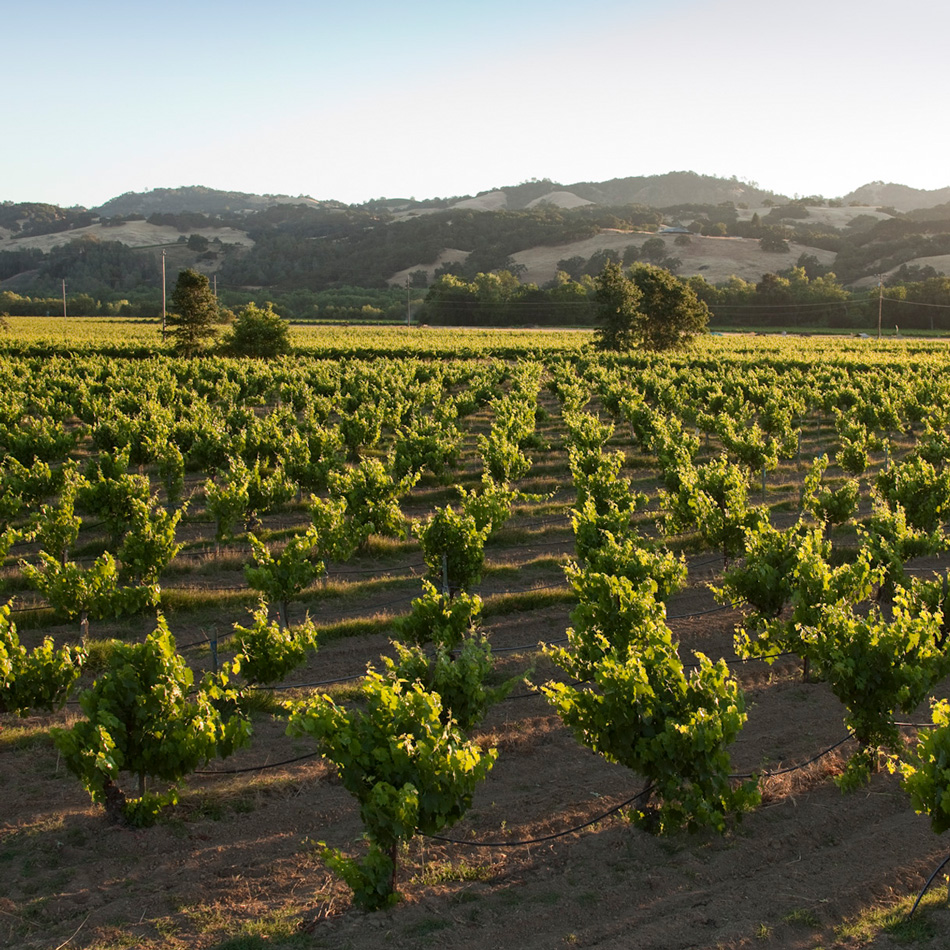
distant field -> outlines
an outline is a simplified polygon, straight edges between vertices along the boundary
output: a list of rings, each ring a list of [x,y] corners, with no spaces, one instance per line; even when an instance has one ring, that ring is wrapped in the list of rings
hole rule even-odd
[[[534,355],[541,353],[571,353],[592,343],[594,331],[583,329],[467,328],[407,327],[401,325],[295,324],[290,325],[292,345],[302,354],[343,353],[351,349],[364,355],[397,352],[403,355],[469,354]],[[0,335],[0,351],[18,349],[21,345],[73,350],[106,347],[117,352],[130,349],[168,353],[171,347],[162,343],[160,321],[113,317],[8,317],[9,333]],[[680,355],[693,353],[776,352],[776,348],[806,349],[819,360],[830,355],[822,344],[806,345],[806,337],[829,336],[845,341],[852,338],[856,347],[863,345],[854,331],[801,326],[792,328],[719,328],[697,341],[693,349]],[[945,333],[920,330],[896,338],[891,330],[879,341],[869,334],[873,353],[909,353],[917,345],[910,341],[931,338],[938,351]]]

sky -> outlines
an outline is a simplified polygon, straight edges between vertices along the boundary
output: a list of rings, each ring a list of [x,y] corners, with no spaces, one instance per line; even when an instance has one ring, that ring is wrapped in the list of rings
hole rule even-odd
[[[944,0],[795,0],[602,0],[591,6],[560,0],[268,1],[172,0],[147,4],[132,0],[33,0],[10,6],[2,16],[8,90],[0,120],[0,199],[93,207],[127,191],[194,185],[262,194],[287,194],[357,203],[380,197],[453,197],[544,177],[563,184],[687,170],[746,181],[785,195],[839,197],[873,180],[931,189],[950,186],[947,47],[950,7]]]

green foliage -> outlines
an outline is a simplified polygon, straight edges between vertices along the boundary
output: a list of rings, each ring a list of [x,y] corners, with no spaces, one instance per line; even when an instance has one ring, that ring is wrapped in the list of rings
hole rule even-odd
[[[358,465],[341,472],[332,472],[329,477],[331,496],[345,499],[348,512],[357,531],[388,536],[402,538],[406,536],[406,523],[399,506],[399,498],[418,480],[418,475],[407,475],[400,479],[395,478],[380,459],[368,458],[360,461]]]
[[[324,571],[324,563],[313,559],[312,555],[319,540],[318,529],[314,525],[304,534],[293,537],[275,557],[266,544],[253,535],[249,535],[257,566],[245,565],[244,572],[249,586],[261,592],[265,598],[278,604],[280,624],[284,629],[288,626],[287,616],[289,601]]]
[[[927,533],[934,533],[944,524],[946,511],[950,510],[950,470],[940,470],[921,456],[913,456],[890,466],[888,470],[880,472],[876,479],[876,486],[882,498],[893,511],[899,506],[903,509],[909,527]]]
[[[235,636],[231,643],[237,652],[233,669],[235,673],[240,672],[248,683],[269,685],[283,681],[287,675],[304,662],[308,650],[317,650],[317,636],[315,626],[309,621],[292,629],[285,623],[269,623],[267,602],[262,599],[253,614],[253,623],[249,628],[234,624]]]
[[[840,525],[850,520],[857,511],[860,485],[856,479],[849,479],[836,489],[822,488],[822,478],[828,464],[827,456],[822,455],[813,460],[812,467],[805,477],[802,492],[802,508],[810,513],[824,526]]]
[[[178,507],[182,501],[184,488],[184,476],[185,468],[184,457],[180,449],[174,441],[166,437],[161,437],[149,442],[148,447],[149,454],[155,461],[159,477],[165,490],[168,507]]]
[[[822,531],[799,524],[793,530],[781,531],[764,523],[747,532],[744,562],[725,573],[722,586],[716,592],[721,601],[751,607],[744,628],[736,629],[736,652],[742,657],[760,657],[769,662],[780,652],[792,652],[806,658],[810,655],[805,632],[819,625],[824,606],[855,604],[867,598],[881,573],[873,569],[868,557],[862,553],[854,562],[831,567],[831,544],[823,538]],[[791,613],[782,617],[787,606]]]
[[[44,552],[40,552],[41,568],[21,560],[20,566],[26,580],[49,601],[54,608],[70,619],[81,618],[102,619],[132,615],[158,603],[160,591],[158,584],[153,581],[127,586],[122,585],[115,559],[107,552],[99,556],[88,569],[74,562],[63,563]]]
[[[911,712],[935,685],[950,672],[950,655],[946,650],[943,615],[915,602],[907,592],[899,591],[890,617],[874,604],[866,616],[856,616],[848,606],[833,605],[822,608],[819,624],[803,631],[802,639],[822,678],[847,709],[845,723],[862,747],[850,762],[841,784],[848,789],[866,778],[875,753],[880,747],[894,752],[900,745],[900,733],[892,718],[896,711]]]
[[[462,591],[453,598],[440,593],[434,585],[424,579],[422,596],[413,600],[410,614],[395,621],[394,626],[397,637],[405,642],[421,646],[430,642],[441,645],[450,651],[456,649],[475,628],[480,618],[482,601],[477,595],[470,595]]]
[[[68,560],[70,548],[76,543],[83,520],[75,512],[75,504],[78,485],[72,481],[64,487],[57,504],[42,504],[31,520],[30,539],[36,541],[42,549],[64,563]]]
[[[494,663],[489,642],[485,637],[467,636],[459,648],[450,648],[438,642],[433,655],[427,655],[419,645],[407,646],[398,642],[393,644],[397,654],[396,659],[382,658],[388,674],[391,678],[411,683],[418,682],[428,691],[437,694],[441,701],[441,716],[446,723],[454,722],[463,732],[468,732],[478,724],[491,706],[505,698],[516,683],[524,677],[518,676],[495,688],[486,687],[485,680],[493,671]]]
[[[478,450],[485,468],[485,475],[497,482],[504,484],[524,477],[530,469],[531,461],[521,449],[518,442],[500,427],[493,427],[488,436],[478,435]]]
[[[724,448],[732,456],[753,475],[763,470],[772,471],[777,467],[779,445],[773,440],[768,438],[755,422],[738,423],[727,414],[723,414],[717,420],[716,429]]]
[[[154,505],[154,498],[147,502],[134,498],[131,502],[132,516],[128,525],[128,530],[118,551],[118,559],[121,565],[118,579],[125,584],[157,584],[160,575],[176,556],[181,547],[176,541],[177,528],[187,506],[181,508],[170,515],[165,509]]]
[[[378,443],[381,436],[384,419],[382,405],[372,402],[362,402],[349,411],[344,413],[339,424],[339,430],[342,440],[348,451],[348,456],[351,461],[358,461],[361,456],[361,450],[373,447]]]
[[[77,503],[85,509],[102,518],[108,529],[113,542],[117,546],[133,517],[137,503],[150,504],[150,483],[145,476],[128,474],[129,452],[128,448],[112,453],[103,452],[86,466],[86,479],[78,484]]]
[[[683,827],[693,830],[708,826],[724,832],[726,816],[749,809],[760,800],[754,781],[735,788],[730,781],[730,759],[726,747],[735,740],[746,719],[743,696],[723,660],[715,664],[699,653],[699,668],[686,675],[650,582],[637,587],[624,578],[598,574],[575,574],[572,581],[579,594],[579,606],[572,615],[573,627],[568,630],[568,648],[548,647],[545,652],[577,685],[551,681],[542,690],[578,739],[595,751],[646,776],[659,801],[655,808],[640,807],[633,817],[648,829],[663,834]]]
[[[585,558],[586,567],[590,572],[623,577],[638,587],[648,579],[656,584],[655,598],[664,603],[675,593],[685,586],[687,578],[687,565],[683,556],[677,557],[669,551],[659,549],[645,539],[633,534],[617,536],[608,531],[604,531],[600,543],[587,551]]]
[[[940,700],[932,703],[931,716],[934,728],[921,730],[915,750],[904,754],[898,766],[902,779],[903,786],[910,796],[912,805],[918,814],[926,814],[930,817],[932,830],[939,835],[950,829],[950,701]]]
[[[260,460],[256,458],[248,470],[248,521],[255,521],[262,515],[277,509],[291,500],[294,496],[296,489],[280,463],[269,470]]]
[[[46,638],[41,645],[30,652],[20,643],[15,626],[10,617],[10,605],[1,605],[0,610],[0,711],[24,714],[30,709],[37,708],[52,710],[64,703],[80,674],[87,652],[81,647],[67,647],[57,650],[52,638]]]
[[[171,335],[176,351],[186,356],[190,356],[201,350],[217,333],[216,323],[219,319],[219,308],[206,276],[190,269],[179,272],[171,300],[175,312],[169,315],[168,322],[171,328]]]
[[[250,504],[249,489],[249,474],[247,468],[237,460],[233,460],[234,464],[227,478],[217,481],[209,479],[204,486],[207,514],[215,523],[215,539],[220,542],[233,538],[238,526],[247,516]]]
[[[346,498],[333,498],[323,499],[312,495],[310,502],[310,512],[312,524],[316,535],[315,551],[318,557],[324,560],[346,561],[351,557],[355,550],[366,542],[371,529],[370,525],[355,526],[350,519],[346,519],[347,503]]]
[[[875,443],[866,426],[858,420],[853,419],[842,413],[838,413],[836,417],[836,427],[838,431],[839,449],[835,457],[836,462],[846,473],[857,476],[863,474],[870,465],[869,451],[875,447]]]
[[[562,412],[562,418],[568,430],[568,443],[570,447],[589,452],[600,452],[613,435],[615,427],[611,424],[602,422],[598,417],[590,413],[572,410],[566,404]]]
[[[569,446],[569,461],[577,495],[577,507],[581,510],[590,499],[599,515],[605,515],[613,511],[630,514],[646,504],[648,497],[632,490],[628,479],[622,475],[622,469],[626,460],[623,451],[604,452],[600,449],[587,449]]]
[[[501,528],[510,517],[512,503],[520,496],[518,491],[495,481],[490,474],[484,473],[481,480],[482,486],[481,491],[470,491],[461,486],[456,486],[462,501],[463,512],[473,517],[477,531],[486,529],[491,533]]]
[[[740,467],[721,456],[700,467],[682,466],[679,470],[679,484],[676,491],[662,494],[668,509],[667,530],[698,530],[706,543],[722,553],[724,560],[743,553],[747,532],[761,523],[765,516],[763,510],[750,505],[748,497],[749,488],[747,475]]]
[[[634,325],[635,332],[640,345],[647,350],[664,350],[681,347],[689,343],[695,335],[705,332],[711,314],[706,304],[698,298],[692,287],[676,278],[669,270],[646,264],[639,264],[631,269],[631,281],[640,293],[638,312]]]
[[[734,605],[745,604],[752,608],[751,629],[760,631],[779,616],[794,594],[795,571],[799,564],[802,543],[814,542],[814,535],[809,535],[801,524],[791,531],[778,530],[765,521],[751,529],[746,536],[744,561],[725,572],[721,588],[713,589],[721,602]]]
[[[94,802],[104,805],[111,818],[121,818],[134,823],[148,823],[163,804],[177,800],[175,789],[161,796],[147,794],[146,783],[148,777],[176,784],[199,765],[216,756],[224,757],[249,740],[250,724],[238,716],[225,719],[216,706],[234,699],[225,675],[216,681],[208,677],[193,691],[194,675],[181,656],[176,653],[174,639],[161,617],[157,627],[141,644],[115,644],[109,656],[107,668],[80,697],[80,705],[87,718],[76,723],[71,729],[50,730],[67,768],[78,777]],[[138,776],[138,798],[130,798],[118,783],[124,771]]]
[[[447,584],[449,592],[468,591],[480,582],[484,565],[484,545],[491,529],[489,525],[478,529],[475,517],[463,510],[457,512],[450,505],[437,509],[426,522],[414,524],[414,530],[421,542],[424,560],[428,570],[427,578],[430,582]]]
[[[448,723],[451,719],[464,731],[468,731],[481,720],[489,707],[504,698],[520,677],[516,677],[495,688],[486,687],[485,681],[492,671],[494,664],[488,639],[476,634],[481,610],[481,599],[462,592],[455,597],[440,594],[430,582],[424,581],[423,595],[413,601],[411,613],[395,622],[395,635],[407,643],[394,642],[397,660],[383,659],[389,676],[409,682],[417,681],[441,697],[443,719]],[[422,648],[431,641],[435,649],[427,654]]]
[[[946,541],[941,528],[930,531],[914,527],[909,523],[903,506],[895,501],[888,502],[872,490],[873,513],[858,530],[858,536],[863,550],[871,563],[881,570],[881,587],[879,596],[886,598],[892,596],[897,586],[907,586],[906,561],[914,557],[930,555],[946,548]]]
[[[238,525],[252,526],[259,516],[284,504],[292,498],[295,490],[283,469],[279,465],[269,472],[257,458],[249,467],[241,457],[232,457],[228,459],[227,475],[219,481],[209,479],[204,486],[207,513],[216,522],[215,537],[218,542],[234,538]]]
[[[790,249],[788,242],[777,232],[770,231],[760,238],[760,246],[763,251],[778,253],[787,253]]]
[[[393,470],[395,477],[401,478],[410,473],[420,473],[426,469],[436,476],[441,477],[458,463],[460,452],[461,434],[454,424],[427,417],[422,419],[413,420],[412,424],[397,432],[393,454]]]
[[[631,512],[611,509],[604,514],[598,513],[595,502],[589,497],[582,506],[572,510],[572,523],[575,536],[575,550],[578,558],[585,561],[602,546],[607,543],[608,536],[623,537],[631,531]]]
[[[637,326],[642,317],[640,307],[642,295],[638,287],[625,276],[620,265],[615,262],[607,262],[596,279],[595,299],[597,318],[600,325],[595,332],[595,345],[600,349],[625,352],[633,349],[639,341]]]
[[[239,312],[224,343],[226,350],[237,356],[265,358],[273,358],[290,352],[289,323],[273,310],[273,305],[269,303],[262,308],[250,303]]]
[[[288,730],[293,735],[309,735],[318,742],[321,753],[336,765],[343,785],[357,800],[369,843],[369,854],[359,862],[327,848],[323,856],[353,889],[355,902],[366,910],[389,906],[398,895],[395,889],[397,847],[418,833],[435,834],[454,824],[467,811],[477,784],[486,777],[498,754],[493,750],[483,753],[475,743],[464,739],[452,722],[445,723],[439,697],[416,682],[389,679],[370,669],[362,686],[363,707],[346,710],[324,695],[294,705]]]

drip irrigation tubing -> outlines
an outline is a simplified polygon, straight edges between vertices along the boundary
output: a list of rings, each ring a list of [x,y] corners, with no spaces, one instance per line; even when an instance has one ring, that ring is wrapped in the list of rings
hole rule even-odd
[[[351,682],[358,680],[364,677],[367,673],[354,674],[322,681],[307,683],[285,684],[261,686],[254,686],[253,689],[261,691],[287,691],[297,689],[307,689],[340,684],[340,683]]]
[[[16,613],[35,612],[48,609],[52,609],[51,605],[47,604],[40,605],[34,605],[23,607],[10,607],[10,613]]]
[[[738,665],[754,662],[766,662],[784,657],[797,655],[790,651],[785,651],[765,657],[733,657],[725,660],[727,666]],[[697,669],[701,665],[697,663],[691,663],[687,664],[683,664],[683,669]]]
[[[918,895],[916,900],[913,906],[906,916],[905,920],[909,920],[915,912],[930,886],[937,876],[950,861],[950,854],[940,864],[932,874]]]
[[[253,772],[257,772],[271,769],[318,757],[320,752],[313,752],[282,761],[261,766],[253,766],[236,769],[204,770],[197,770],[191,774],[207,776],[243,774]]]
[[[337,577],[351,575],[380,574],[399,573],[424,569],[427,566],[423,563],[419,564],[407,565],[403,567],[355,569],[334,571],[331,573],[327,571],[327,579],[331,580]]]
[[[462,846],[477,848],[501,848],[525,846],[543,843],[561,838],[576,833],[610,817],[652,792],[655,785],[651,785],[624,801],[616,805],[599,815],[583,823],[564,830],[532,839],[526,839],[510,841],[466,841],[439,835],[421,834],[422,837]]]
[[[771,771],[764,771],[760,773],[742,773],[729,775],[729,779],[748,779],[758,777],[764,779],[772,778],[798,771],[817,761],[835,750],[854,737],[853,733],[849,732],[845,737],[826,749],[813,756],[804,762],[784,768]]]
[[[517,590],[513,589],[494,591],[489,591],[483,590],[475,591],[479,596],[488,597],[493,597],[529,594],[539,592],[565,589],[568,585],[566,581],[561,583],[544,585]]]
[[[670,615],[665,618],[668,620],[676,620],[691,619],[730,609],[735,609],[730,605],[718,605],[718,606],[687,614],[677,615]]]

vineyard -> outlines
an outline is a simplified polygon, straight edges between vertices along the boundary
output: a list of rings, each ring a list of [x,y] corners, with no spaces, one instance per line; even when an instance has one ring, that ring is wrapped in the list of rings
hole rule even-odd
[[[939,879],[910,924],[902,916],[946,852],[950,814],[950,601],[945,558],[950,507],[950,352],[942,341],[712,337],[674,356],[597,354],[584,333],[354,329],[295,331],[295,356],[269,361],[169,356],[152,323],[13,320],[0,345],[0,602],[0,943],[27,948],[485,947],[887,947],[912,935],[922,947],[940,947],[948,916]]]

